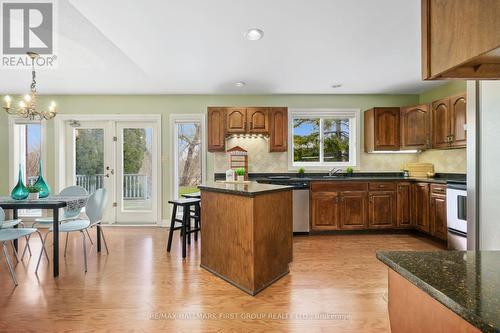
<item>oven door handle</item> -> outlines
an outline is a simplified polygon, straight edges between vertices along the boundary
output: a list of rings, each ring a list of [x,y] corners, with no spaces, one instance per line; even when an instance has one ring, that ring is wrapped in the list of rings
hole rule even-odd
[[[452,234],[464,237],[467,237],[467,233],[462,232],[454,229],[448,228],[448,232]]]

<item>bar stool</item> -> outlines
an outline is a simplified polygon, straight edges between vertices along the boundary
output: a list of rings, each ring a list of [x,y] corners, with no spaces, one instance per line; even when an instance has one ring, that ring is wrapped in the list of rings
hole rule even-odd
[[[201,203],[198,205],[194,206],[194,208],[190,211],[196,216],[198,216],[198,219],[195,219],[195,228],[200,228],[201,226],[201,215],[200,209]],[[201,193],[199,192],[193,192],[195,193],[190,193],[182,194],[182,197],[187,198],[194,198],[201,199]],[[197,241],[198,237],[198,232],[195,232],[194,237],[195,241]],[[189,236],[188,241],[189,243],[190,238]]]
[[[182,257],[185,258],[186,256],[186,243],[190,243],[190,234],[195,232],[195,240],[197,240],[197,234],[200,229],[200,199],[194,198],[182,198],[184,199],[172,200],[168,201],[169,203],[174,205],[173,208],[170,227],[167,247],[167,251],[170,252],[173,235],[174,230],[181,230],[182,244]],[[178,207],[183,207],[183,212],[182,219],[178,219],[176,216]],[[195,222],[195,226],[192,230],[190,224],[192,218]],[[178,227],[175,226],[176,221],[182,224]],[[191,208],[194,208],[194,214],[192,214]]]

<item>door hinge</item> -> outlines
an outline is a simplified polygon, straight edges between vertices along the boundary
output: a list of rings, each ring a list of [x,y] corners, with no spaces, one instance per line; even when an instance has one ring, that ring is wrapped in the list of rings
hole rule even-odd
[[[117,202],[114,202],[113,205],[114,208],[117,207]]]
[[[117,137],[115,135],[113,138],[114,143],[115,142],[117,141]]]

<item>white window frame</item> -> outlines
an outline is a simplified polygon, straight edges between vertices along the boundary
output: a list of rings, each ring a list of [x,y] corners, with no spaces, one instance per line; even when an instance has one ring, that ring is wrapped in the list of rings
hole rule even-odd
[[[207,178],[207,151],[206,128],[206,119],[205,114],[171,114],[169,119],[171,138],[170,153],[171,159],[170,163],[171,167],[171,178],[172,180],[170,193],[171,199],[175,199],[178,194],[177,178],[178,168],[176,161],[176,157],[178,153],[176,144],[178,132],[176,124],[185,123],[200,122],[202,134],[201,137],[201,145],[202,149],[201,153],[202,165],[202,183],[205,183]]]
[[[360,109],[289,109],[288,126],[288,170],[295,171],[301,167],[311,170],[326,170],[335,167],[339,167],[343,168],[350,167],[356,168],[359,167],[360,155],[361,124],[360,117]],[[320,162],[294,162],[293,129],[293,120],[297,118],[320,118]],[[322,162],[324,153],[323,148],[323,118],[334,119],[349,119],[349,162]]]

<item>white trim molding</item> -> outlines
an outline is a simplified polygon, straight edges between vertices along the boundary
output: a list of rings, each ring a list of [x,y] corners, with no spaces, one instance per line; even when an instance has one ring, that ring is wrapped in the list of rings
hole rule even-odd
[[[297,171],[301,166],[310,170],[327,170],[333,167],[359,167],[360,160],[361,138],[361,113],[360,109],[348,109],[344,108],[340,109],[330,108],[311,109],[305,108],[294,108],[289,109],[288,124],[288,171]],[[349,162],[319,162],[315,163],[301,162],[293,162],[294,149],[293,142],[293,119],[298,117],[309,118],[349,119],[349,128],[350,134],[349,139],[350,141]],[[320,156],[323,156],[322,142],[320,142]],[[320,122],[320,132],[323,130]]]

